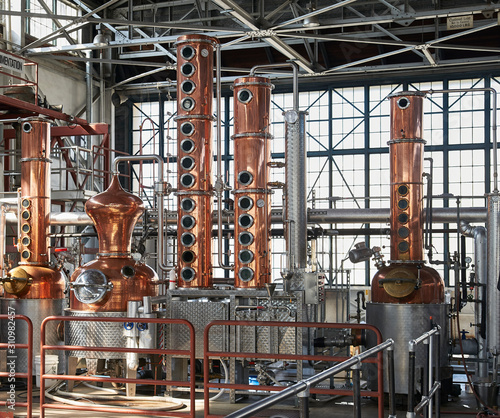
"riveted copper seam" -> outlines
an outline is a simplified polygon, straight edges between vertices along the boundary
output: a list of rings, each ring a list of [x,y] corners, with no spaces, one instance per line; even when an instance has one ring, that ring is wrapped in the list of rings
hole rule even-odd
[[[266,77],[243,77],[236,80],[233,86],[234,94],[234,165],[235,169],[234,200],[235,219],[234,223],[235,239],[235,288],[261,288],[271,280],[270,249],[270,197],[267,185],[269,177],[270,145],[271,136],[269,132],[270,118],[270,100],[272,85]],[[252,203],[249,208],[240,204],[242,198]],[[250,226],[240,222],[243,216],[246,222],[251,219]],[[250,270],[253,275],[249,281],[245,276]],[[251,236],[250,243],[244,240]],[[244,258],[250,255],[250,261]]]
[[[181,36],[177,40],[177,102],[178,114],[177,118],[178,146],[177,150],[178,162],[178,214],[177,231],[178,255],[177,274],[179,287],[200,288],[209,288],[213,286],[212,260],[212,240],[211,236],[212,224],[212,182],[211,178],[213,157],[212,144],[213,63],[214,46],[219,42],[214,38],[197,34]],[[183,210],[182,203],[185,198],[193,199],[194,209],[187,211]],[[182,223],[182,219],[187,216],[194,217],[194,225],[187,228]],[[193,106],[185,106],[186,102]],[[191,68],[192,72],[184,71]]]

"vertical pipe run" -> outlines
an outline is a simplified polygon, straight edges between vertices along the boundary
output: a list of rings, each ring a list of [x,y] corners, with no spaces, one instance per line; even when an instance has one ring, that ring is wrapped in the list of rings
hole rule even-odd
[[[353,385],[353,418],[361,418],[361,397],[360,378],[360,374],[361,368],[359,364],[357,364],[352,367],[351,366]],[[378,402],[383,402],[381,398]]]
[[[270,282],[271,269],[270,262],[270,240],[271,210],[270,191],[267,186],[269,177],[269,163],[271,151],[270,142],[272,138],[269,132],[270,118],[271,91],[273,87],[268,78],[260,77],[243,77],[235,80],[233,87],[234,93],[234,167],[235,177],[234,181],[235,219],[234,225],[235,247],[235,288],[261,288]]]
[[[213,283],[212,262],[212,185],[212,120],[213,84],[213,54],[217,39],[202,35],[186,35],[178,38],[176,43],[178,60],[177,77],[177,94],[178,114],[176,118],[178,134],[178,206],[179,210],[178,223],[178,286],[211,288]]]
[[[411,418],[415,416],[414,410],[415,402],[415,365],[416,355],[414,347],[410,347],[409,354],[409,363],[408,361],[409,366],[408,393],[408,401],[407,418]]]
[[[487,207],[488,211],[487,222],[487,243],[488,253],[487,258],[488,282],[486,291],[488,308],[487,313],[487,340],[488,350],[493,356],[498,356],[500,349],[500,295],[497,286],[499,275],[500,245],[500,234],[498,234],[500,223],[500,195],[496,193],[487,194]]]
[[[392,346],[387,349],[388,369],[388,374],[389,396],[389,418],[396,418],[396,408],[395,389],[395,385],[394,362],[394,350]]]

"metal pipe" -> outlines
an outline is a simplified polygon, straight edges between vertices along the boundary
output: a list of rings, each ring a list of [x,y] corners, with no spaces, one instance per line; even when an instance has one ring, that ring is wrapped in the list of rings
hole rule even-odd
[[[395,380],[394,357],[394,350],[392,346],[387,349],[388,369],[388,375],[389,397],[389,418],[396,418],[396,405],[395,384]]]
[[[409,369],[408,392],[408,405],[406,418],[414,418],[415,414],[413,409],[415,404],[415,368],[416,354],[414,349],[410,348],[409,353]]]
[[[441,417],[440,416],[441,400],[441,369],[440,365],[441,351],[441,332],[436,333],[437,344],[435,362],[435,381],[440,383],[437,389],[435,397],[437,398],[435,400],[436,404],[435,409],[436,413],[435,414],[437,418]]]
[[[434,352],[433,354],[434,346],[434,335],[429,338],[428,343],[429,356],[428,357],[428,387],[430,390],[433,386],[434,376],[433,372],[433,368]],[[432,412],[433,408],[433,401],[431,396],[429,393],[429,400],[427,408],[428,417],[431,418],[433,414]]]
[[[293,71],[292,97],[293,97],[292,105],[294,110],[298,111],[299,100],[298,83],[298,76],[299,66],[295,62],[291,61],[286,63],[257,65],[251,68],[249,76],[254,76],[256,71],[259,69],[267,69],[287,67],[291,67]]]
[[[164,161],[159,155],[136,155],[134,156],[119,156],[114,159],[113,164],[113,174],[119,174],[118,167],[119,163],[125,161],[150,161],[152,160],[158,162],[158,177],[160,186],[160,190],[155,191],[158,195],[158,253],[157,260],[159,269],[166,272],[170,271],[170,269],[165,262],[166,254],[164,254],[163,233],[165,227],[164,204],[163,191],[164,193]]]
[[[357,418],[361,418],[361,399],[360,376],[360,364],[358,363],[351,367],[352,374],[353,390],[353,409],[354,413],[353,417]]]
[[[358,364],[365,359],[390,347],[395,343],[391,338],[384,342],[362,353],[352,357],[347,360],[317,374],[307,379],[302,380],[271,396],[253,404],[245,407],[226,416],[226,418],[243,418],[250,417],[254,414],[268,408],[305,390],[309,387],[313,387],[322,381],[340,372],[348,369]],[[380,398],[378,402],[384,402]]]
[[[223,256],[222,217],[222,196],[225,188],[222,173],[222,135],[221,112],[222,108],[221,103],[221,46],[218,42],[215,47],[216,49],[216,125],[217,165],[216,182],[214,186],[217,198],[217,221],[218,255],[218,266],[225,270],[234,270],[234,265],[230,265],[226,266],[223,261]]]
[[[481,226],[473,226],[462,220],[458,227],[459,231],[465,236],[474,238],[475,269],[476,275],[476,291],[477,299],[475,311],[475,322],[478,332],[475,334],[478,342],[478,358],[485,361],[480,362],[478,366],[477,376],[480,378],[488,378],[488,373],[487,352],[486,347],[487,345],[485,329],[486,325],[486,297],[487,275],[487,246],[486,229]]]
[[[490,92],[492,95],[492,108],[491,110],[492,114],[491,125],[493,136],[492,140],[493,144],[493,169],[494,167],[493,180],[494,184],[493,193],[498,193],[498,174],[497,149],[498,147],[497,140],[497,92],[494,88],[488,87],[484,88],[464,88],[456,89],[434,90],[422,91],[426,94],[445,93],[470,92],[479,91]]]

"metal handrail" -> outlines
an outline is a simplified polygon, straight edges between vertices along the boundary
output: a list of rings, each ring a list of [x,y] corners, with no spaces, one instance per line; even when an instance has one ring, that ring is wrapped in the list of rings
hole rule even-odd
[[[210,382],[210,375],[209,364],[211,358],[230,358],[239,359],[243,358],[277,360],[289,360],[298,362],[306,361],[341,362],[351,359],[352,357],[344,356],[296,354],[251,352],[231,351],[209,351],[210,329],[215,326],[248,327],[273,327],[343,329],[372,331],[375,335],[377,345],[382,343],[382,335],[376,327],[366,324],[336,323],[293,322],[216,320],[209,323],[204,329],[204,382],[205,418],[213,418],[221,416],[210,414],[209,388],[255,391],[257,387],[253,385],[233,382],[232,383]],[[384,414],[383,355],[379,352],[376,357],[365,358],[363,362],[377,364],[377,390],[359,390],[359,397],[364,396],[378,398],[378,417],[382,418]],[[310,387],[310,393],[315,394],[353,396],[353,391],[349,389],[327,389]],[[281,392],[286,388],[282,386],[259,385],[258,390],[269,392]],[[308,395],[304,394],[302,398],[301,407],[307,406]],[[357,370],[353,369],[353,375],[355,380]]]
[[[433,397],[435,397],[436,405],[435,409],[436,413],[436,417],[440,417],[440,396],[441,380],[439,363],[440,359],[440,333],[441,327],[437,325],[431,330],[408,342],[409,352],[408,407],[406,418],[415,418],[417,413],[427,406],[425,413],[425,417],[432,417],[433,401]],[[416,346],[421,343],[428,344],[428,361],[426,373],[427,375],[427,382],[423,379],[424,384],[427,384],[428,395],[422,395],[422,400],[418,405],[414,407],[415,403],[415,376]],[[434,350],[434,339],[438,342]],[[433,369],[435,369],[435,379],[434,376]]]
[[[393,339],[389,339],[384,342],[360,354],[354,356],[347,360],[317,374],[309,378],[302,380],[270,397],[241,409],[226,416],[226,418],[244,418],[252,416],[252,415],[291,397],[305,391],[306,396],[308,396],[309,389],[324,380],[333,376],[338,373],[351,368],[355,368],[359,371],[359,365],[361,361],[394,345]],[[359,379],[357,382],[354,392],[359,394]],[[361,396],[355,396],[354,403],[359,403]],[[355,405],[355,410],[360,411],[359,405]]]

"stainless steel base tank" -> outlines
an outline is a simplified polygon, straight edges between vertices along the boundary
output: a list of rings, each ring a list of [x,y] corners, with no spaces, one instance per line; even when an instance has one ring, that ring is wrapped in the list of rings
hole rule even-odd
[[[107,347],[126,347],[126,338],[124,335],[124,326],[123,322],[108,322],[104,321],[88,322],[74,320],[65,322],[65,340],[67,345],[80,346]],[[96,359],[124,359],[127,353],[87,351],[69,351],[69,356]],[[80,311],[69,309],[65,309],[65,315],[75,317],[80,316],[101,318],[118,317],[126,317],[126,312],[100,312]]]
[[[9,307],[14,310],[16,315],[25,315],[32,321],[33,327],[33,362],[40,353],[40,334],[41,324],[44,319],[49,316],[61,316],[67,303],[65,299],[20,299],[2,298],[0,301],[0,312],[5,313],[9,312]],[[59,338],[57,321],[53,321],[47,324],[46,333],[46,339],[45,344],[50,345],[55,345],[62,344],[62,340]],[[15,336],[15,344],[28,344],[28,330],[26,322],[22,320],[16,321]],[[27,373],[28,358],[26,349],[16,350],[16,371],[20,373]],[[63,371],[65,362],[63,352],[47,351],[46,354],[58,355],[59,359],[59,370]],[[5,342],[8,340],[8,330],[5,321],[5,326],[0,327],[0,341]],[[33,363],[33,373],[36,371]]]
[[[431,329],[431,321],[441,327],[441,354],[440,363],[442,368],[447,365],[447,354],[448,316],[449,304],[399,304],[369,302],[366,306],[366,322],[378,328],[382,334],[383,341],[389,338],[394,339],[395,379],[395,386],[397,394],[408,394],[408,342],[418,337]],[[427,345],[419,344],[416,349],[416,370],[426,366],[428,361],[427,352]],[[369,367],[365,376],[371,390],[377,387],[376,368]],[[367,348],[376,346],[376,338],[372,332],[367,332]],[[387,392],[387,377],[384,372],[384,388]]]

